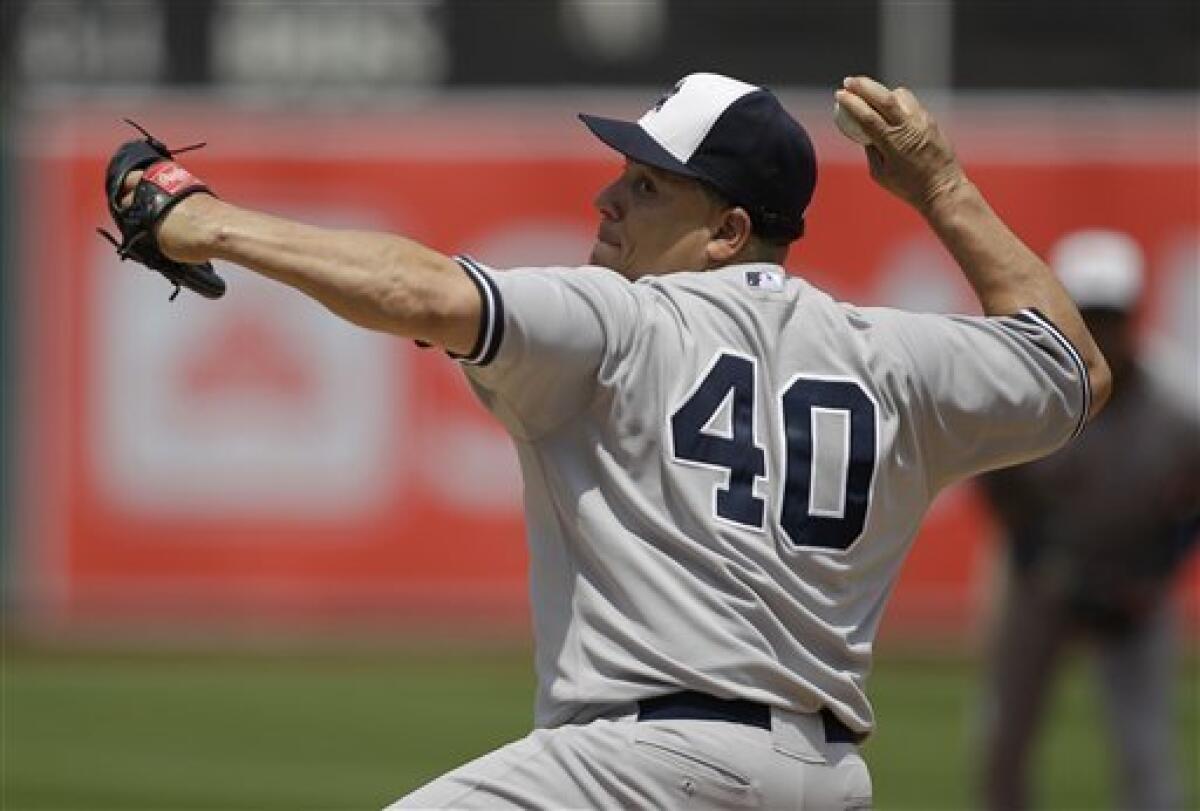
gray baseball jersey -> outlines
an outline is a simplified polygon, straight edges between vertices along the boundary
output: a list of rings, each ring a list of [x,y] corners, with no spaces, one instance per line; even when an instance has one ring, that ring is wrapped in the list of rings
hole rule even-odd
[[[826,706],[856,731],[870,731],[874,719],[864,689],[874,636],[901,562],[932,499],[942,486],[971,474],[1048,453],[1081,429],[1088,407],[1087,376],[1080,357],[1058,330],[1033,310],[1002,318],[952,317],[850,306],[769,264],[628,280],[601,267],[492,270],[460,257],[484,299],[479,344],[462,361],[477,395],[514,437],[523,476],[538,689],[536,720],[539,727],[588,720],[611,706],[686,688],[810,713]]]

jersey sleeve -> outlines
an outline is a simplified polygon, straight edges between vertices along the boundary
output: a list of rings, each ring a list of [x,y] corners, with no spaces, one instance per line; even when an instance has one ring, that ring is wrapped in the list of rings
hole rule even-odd
[[[642,298],[632,283],[610,270],[597,267],[565,268],[526,268],[498,271],[483,266],[468,257],[456,257],[478,288],[483,302],[479,339],[470,353],[458,358],[479,397],[516,437],[530,440],[554,429],[590,405],[602,387],[614,377],[635,340]]]
[[[1060,330],[1036,310],[1027,309],[1010,316],[988,317],[925,315],[896,312],[889,325],[895,346],[913,372],[909,397],[925,453],[925,467],[930,486],[935,490],[951,482],[985,471],[1028,461],[1052,452],[1082,431],[1091,403],[1089,380],[1081,355]]]

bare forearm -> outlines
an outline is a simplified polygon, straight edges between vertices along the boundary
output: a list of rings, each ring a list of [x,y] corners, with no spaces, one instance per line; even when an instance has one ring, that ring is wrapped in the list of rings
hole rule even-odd
[[[1061,322],[1078,320],[1075,307],[1042,260],[1024,245],[993,211],[974,185],[965,177],[933,198],[921,211],[930,226],[955,259],[977,295],[985,313],[989,315],[1011,314],[1025,307],[1036,307],[1067,332],[1068,326]],[[1068,333],[1072,340],[1078,336]]]
[[[306,293],[343,318],[364,327],[432,341],[458,352],[467,352],[475,339],[469,318],[455,318],[467,280],[454,261],[411,240],[388,234],[319,228],[243,209],[205,195],[182,203],[161,228],[158,239],[168,255],[189,260],[220,259],[233,262]]]
[[[1088,370],[1094,392],[1093,414],[1103,405],[1109,389],[1110,374],[1107,364],[1084,324],[1074,303],[1045,263],[1018,238],[993,211],[977,188],[963,175],[958,180],[942,189],[918,208],[930,226],[955,259],[977,296],[985,313],[991,315],[1011,314],[1025,308],[1036,308],[1059,328],[1079,351]]]
[[[420,277],[436,271],[437,262],[416,244],[393,236],[350,231],[328,230],[283,220],[264,214],[224,207],[217,217],[210,244],[214,258],[231,261],[306,292],[342,316],[360,325],[380,329],[396,328],[403,332],[405,323],[416,318],[415,296],[404,296],[414,284],[405,275]]]

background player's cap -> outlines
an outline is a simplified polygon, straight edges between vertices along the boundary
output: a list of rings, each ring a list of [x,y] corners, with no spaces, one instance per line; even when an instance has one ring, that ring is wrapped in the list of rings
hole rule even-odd
[[[1051,251],[1051,263],[1067,291],[1080,309],[1107,309],[1124,311],[1133,307],[1138,301],[1143,285],[1143,254],[1138,244],[1127,234],[1110,230],[1090,229],[1074,232],[1062,238]]]
[[[697,73],[686,76],[635,123],[583,114],[578,117],[600,140],[630,159],[706,182],[735,204],[746,209],[759,235],[772,240],[790,242],[803,234],[803,216],[815,189],[817,169],[813,145],[801,125],[789,115],[772,92],[728,77],[709,73]]]

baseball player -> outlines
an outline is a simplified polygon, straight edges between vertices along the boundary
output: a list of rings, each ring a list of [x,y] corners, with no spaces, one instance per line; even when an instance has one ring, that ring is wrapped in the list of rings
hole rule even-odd
[[[818,172],[812,144],[770,91],[731,78],[703,73],[686,76],[635,123],[582,115],[591,132],[626,159],[620,173],[594,198],[600,221],[588,266],[496,270],[473,257],[447,257],[399,236],[322,230],[238,208],[174,179],[184,196],[155,217],[146,201],[159,196],[119,153],[108,192],[119,224],[130,189],[138,217],[122,226],[123,245],[155,245],[173,262],[203,269],[212,257],[232,261],[301,290],[357,324],[443,346],[459,363],[481,401],[511,432],[523,472],[538,686],[535,729],[528,736],[436,779],[394,804],[402,807],[723,807],[866,808],[872,783],[857,746],[875,725],[865,689],[874,635],[902,560],[933,497],[944,485],[983,470],[1044,455],[1075,436],[1108,395],[1108,370],[1073,305],[1043,263],[1006,228],[965,175],[946,139],[912,93],[861,77],[847,78],[836,99],[869,136],[870,169],[879,184],[921,212],[976,289],[986,317],[944,317],[841,304],[781,267],[790,245],[801,237]]]
[[[1028,761],[1055,674],[1066,653],[1081,642],[1094,654],[1098,686],[1112,734],[1117,765],[1114,783],[1120,808],[1162,810],[1183,807],[1174,754],[1172,701],[1174,626],[1169,597],[1171,576],[1180,569],[1200,532],[1200,428],[1195,415],[1174,402],[1138,361],[1133,317],[1142,291],[1143,257],[1137,242],[1120,232],[1089,229],[1064,236],[1051,253],[1052,262],[1111,366],[1115,393],[1105,413],[1076,444],[1045,459],[990,474],[980,481],[1008,536],[1006,577],[989,663],[984,743],[984,804],[991,809],[1015,809],[1029,806]]]

